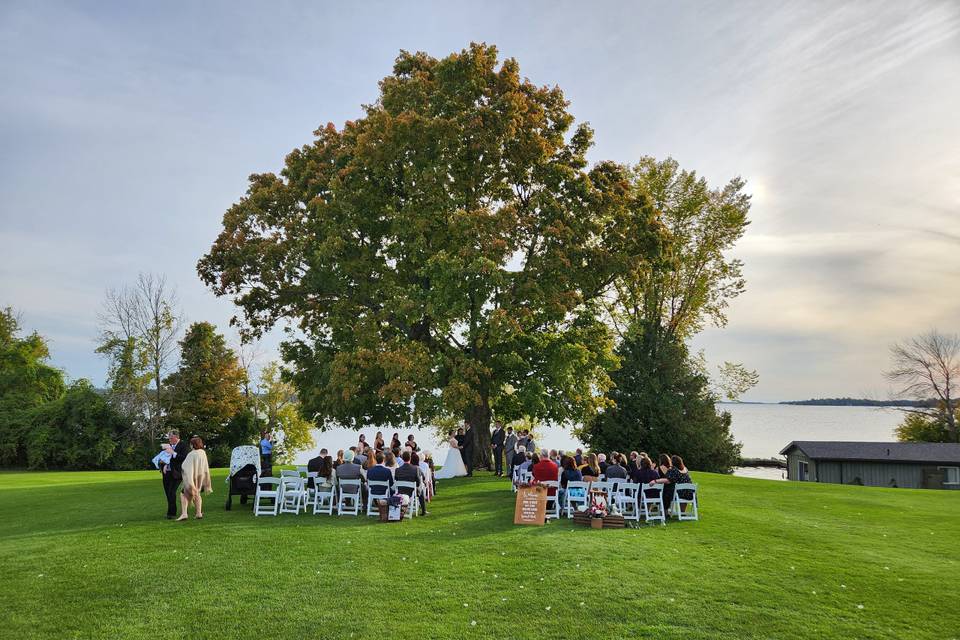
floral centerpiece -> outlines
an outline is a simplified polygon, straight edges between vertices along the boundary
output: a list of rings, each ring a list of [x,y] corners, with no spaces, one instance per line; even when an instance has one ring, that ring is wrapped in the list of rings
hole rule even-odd
[[[603,491],[592,491],[589,504],[587,508],[587,513],[590,518],[602,518],[608,515],[608,507],[606,495]]]

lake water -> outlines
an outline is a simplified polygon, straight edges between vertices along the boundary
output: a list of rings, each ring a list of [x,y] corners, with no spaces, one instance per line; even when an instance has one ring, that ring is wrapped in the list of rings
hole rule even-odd
[[[743,443],[742,456],[750,458],[766,458],[777,457],[780,450],[793,440],[890,441],[896,440],[892,430],[903,419],[903,414],[897,410],[865,407],[833,407],[763,404],[740,404],[722,403],[720,408],[732,414],[732,430],[735,438]],[[317,446],[313,450],[301,452],[297,457],[297,463],[302,464],[316,455],[320,447],[326,447],[333,455],[339,449],[355,445],[359,434],[355,431],[339,429],[313,434]],[[581,445],[566,429],[548,426],[539,428],[538,447],[572,450]],[[444,460],[447,452],[447,444],[438,442],[430,433],[417,429],[399,431],[402,441],[412,432],[421,448],[433,451],[435,461],[439,464]],[[762,470],[743,470],[743,475],[778,479],[782,472],[776,469]],[[373,441],[376,429],[362,430],[369,442]],[[393,431],[385,430],[385,438],[388,442]]]

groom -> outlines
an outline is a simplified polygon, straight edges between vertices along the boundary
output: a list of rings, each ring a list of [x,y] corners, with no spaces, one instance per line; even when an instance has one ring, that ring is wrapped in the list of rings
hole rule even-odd
[[[475,435],[469,422],[465,420],[463,428],[464,432],[461,442],[461,453],[467,472],[467,477],[472,477],[474,461],[474,447]]]

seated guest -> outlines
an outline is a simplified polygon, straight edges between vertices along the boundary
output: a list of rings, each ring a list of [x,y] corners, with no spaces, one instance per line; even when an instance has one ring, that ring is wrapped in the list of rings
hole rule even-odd
[[[318,473],[323,463],[325,457],[327,457],[323,451],[321,451],[320,455],[310,459],[307,464],[307,469],[308,473]],[[308,487],[312,489],[315,485],[313,477],[308,477]]]
[[[411,456],[411,464],[419,467],[422,473],[424,484],[424,496],[427,502],[432,501],[433,495],[433,476],[431,467],[426,458],[430,452],[424,452],[424,457],[422,460],[418,453],[414,452]]]
[[[349,450],[344,455],[344,462],[336,467],[337,476],[339,481],[348,480],[361,480],[360,494],[365,497],[365,493],[362,489],[362,481],[361,466],[357,464],[353,461],[354,452]],[[352,488],[348,488],[344,493],[356,493],[358,489]]]
[[[563,460],[563,470],[560,476],[560,490],[558,498],[560,508],[564,509],[566,504],[567,488],[568,483],[572,481],[579,482],[583,480],[583,476],[576,466],[575,458],[567,456]]]
[[[660,459],[660,463],[661,477],[652,483],[664,484],[663,497],[663,504],[665,509],[669,510],[673,500],[676,484],[689,483],[691,482],[690,476],[683,464],[682,458],[679,456],[670,457],[665,454],[661,454]],[[674,467],[673,460],[679,462],[680,468]],[[688,500],[691,496],[680,496]],[[685,493],[691,493],[687,490]],[[666,471],[662,472],[665,467]]]
[[[598,463],[598,467],[600,471],[601,475],[604,475],[608,464],[606,454],[600,453],[597,457]]]
[[[639,469],[639,453],[636,451],[631,451],[629,455],[629,460],[626,468],[629,473]]]
[[[552,461],[549,457],[542,457],[532,464],[531,468],[533,477],[537,482],[546,482],[544,481],[556,482],[559,474],[559,469],[556,463]],[[556,490],[553,486],[548,489],[548,495],[553,496],[556,494]]]
[[[611,462],[607,467],[605,473],[607,479],[626,479],[628,476],[626,468],[622,465],[623,457],[621,454],[615,453],[611,457]]]
[[[368,470],[377,464],[378,464],[376,458],[374,450],[369,446],[365,448],[364,454],[365,460],[363,461],[362,466],[364,470]]]
[[[424,482],[423,478],[423,474],[418,465],[411,464],[412,454],[408,451],[403,451],[402,456],[403,464],[398,467],[395,472],[395,478],[397,481],[412,482],[416,482],[416,491],[419,497],[420,515],[427,515],[426,508],[426,501],[423,497],[424,492],[423,487]],[[397,492],[412,496],[410,488],[399,488]]]
[[[653,468],[652,461],[648,458],[639,458],[639,466],[636,471],[632,471],[630,475],[631,481],[642,485],[652,483],[659,479],[659,472]]]
[[[397,467],[397,462],[396,457],[392,451],[387,451],[384,455],[384,465],[393,475]]]
[[[337,451],[337,455],[333,463],[335,469],[340,466],[339,465],[343,464],[344,460],[344,451],[345,450],[341,449]]]
[[[671,456],[672,475],[668,477],[674,485],[681,484],[691,484],[692,480],[682,458],[678,455]],[[693,491],[686,489],[679,492],[679,497],[684,500],[691,500],[693,497]],[[686,505],[681,505],[681,511],[685,511]]]
[[[368,491],[375,496],[385,498],[391,496],[394,479],[393,473],[384,464],[384,454],[378,451],[375,455],[376,464],[367,470],[367,479],[368,483],[372,481],[381,482],[387,482],[389,486],[386,488],[379,487],[373,488],[368,487]]]
[[[586,454],[586,462],[582,465],[580,469],[583,479],[593,481],[597,480],[601,474],[597,455],[593,453]]]
[[[576,465],[578,468],[582,466],[584,462],[583,452],[581,448],[577,448],[575,452],[574,460]]]
[[[514,474],[518,474],[521,465],[527,461],[526,450],[524,446],[520,445],[518,448],[511,461],[511,466],[514,470]]]
[[[354,454],[354,462],[364,468],[364,464],[366,461],[366,456],[362,453],[362,449],[358,447],[350,447],[350,449]]]
[[[534,464],[533,459],[535,456],[538,460],[540,458],[536,455],[538,454],[524,453],[524,457],[522,462],[517,466],[518,470],[518,473],[524,473],[528,472],[533,464]]]
[[[559,469],[561,462],[560,455],[557,450],[553,449],[549,451],[549,459],[556,464]]]
[[[310,486],[315,486],[319,485],[321,488],[328,489],[336,484],[336,472],[333,466],[333,459],[328,455],[324,455],[318,468],[315,482]]]

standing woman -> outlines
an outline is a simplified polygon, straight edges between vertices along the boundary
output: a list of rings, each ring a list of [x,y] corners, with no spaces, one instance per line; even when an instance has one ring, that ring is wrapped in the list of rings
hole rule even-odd
[[[401,445],[401,441],[400,441],[398,433],[394,433],[392,437],[391,444],[390,446],[391,450],[395,452],[400,449]]]
[[[357,452],[362,454],[368,446],[367,442],[366,444],[365,434],[360,433],[357,448]]]
[[[382,452],[384,448],[385,444],[382,433],[382,431],[377,431],[374,442],[374,450],[377,452]]]
[[[190,440],[191,450],[183,460],[182,469],[181,516],[176,520],[183,521],[188,519],[188,509],[191,502],[195,505],[195,519],[203,519],[201,492],[212,493],[212,485],[207,457],[204,448],[204,444],[201,438],[194,435]]]

